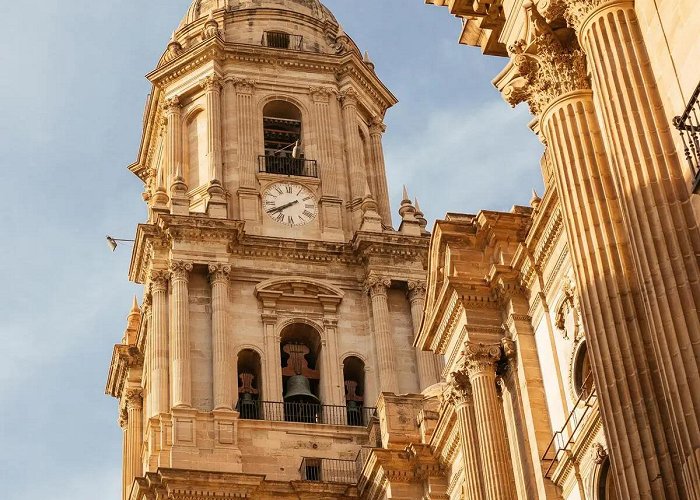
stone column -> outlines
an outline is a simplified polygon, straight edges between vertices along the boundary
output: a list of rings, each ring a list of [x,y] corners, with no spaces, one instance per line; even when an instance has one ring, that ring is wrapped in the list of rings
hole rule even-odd
[[[150,377],[151,387],[151,417],[170,412],[169,386],[169,346],[167,294],[169,273],[165,271],[152,271],[151,276],[152,316],[151,327],[149,334],[152,338],[151,369]]]
[[[334,317],[327,317],[323,319],[324,329],[324,337],[325,344],[324,348],[327,355],[324,359],[324,373],[321,374],[323,378],[321,383],[326,385],[328,389],[327,395],[329,399],[323,403],[338,406],[344,406],[346,403],[342,364],[339,359],[338,350],[337,328],[338,320]]]
[[[191,407],[192,402],[191,391],[191,366],[189,324],[189,292],[188,288],[189,274],[193,267],[192,263],[184,262],[172,262],[171,267],[172,304],[171,311],[171,346],[170,350],[171,366],[172,407]]]
[[[517,497],[515,491],[513,473],[501,403],[497,393],[496,382],[496,363],[501,359],[501,345],[489,345],[466,343],[465,348],[465,354],[469,379],[473,394],[474,411],[481,455],[481,461],[483,469],[483,482],[485,497],[490,500],[511,500]]]
[[[463,498],[467,500],[481,500],[485,498],[482,478],[483,474],[480,453],[479,439],[476,424],[472,392],[467,373],[465,369],[451,373],[448,379],[448,401],[454,406],[458,421],[460,441],[463,459],[463,465],[465,481],[463,487]]]
[[[142,476],[143,472],[142,467],[142,451],[144,439],[143,430],[143,402],[141,389],[127,389],[125,393],[127,418],[126,429],[125,433],[126,437],[126,442],[124,459],[125,475],[125,499],[127,498],[135,478]]]
[[[263,381],[262,380],[263,392],[263,397],[265,401],[276,402],[283,402],[282,372],[280,352],[280,340],[275,330],[278,317],[274,314],[263,314],[262,318],[264,329],[264,341],[265,349]]]
[[[333,90],[326,88],[311,88],[310,90],[312,99],[314,103],[315,124],[314,128],[316,132],[318,157],[321,173],[323,196],[337,197],[338,193],[337,176],[336,172],[340,165],[335,164],[333,157],[333,140],[332,135],[333,125],[330,112],[330,98],[333,94]]]
[[[129,492],[127,484],[128,479],[127,456],[127,446],[128,442],[127,427],[128,419],[126,409],[120,407],[118,422],[122,432],[122,500],[128,500],[129,496]]]
[[[617,176],[607,157],[586,72],[586,61],[572,30],[555,32],[529,1],[526,5],[529,38],[512,45],[512,64],[499,76],[497,84],[512,105],[527,100],[533,113],[540,116],[539,127],[546,142],[560,199],[585,314],[584,318],[596,386],[606,389],[600,391],[601,411],[611,449],[611,459],[621,498],[679,498],[674,462],[668,445],[673,439],[671,428],[661,416],[661,409],[667,405],[666,396],[658,383],[661,378],[655,357],[651,318],[642,292],[643,282],[637,273],[635,250],[627,225],[627,217],[620,196],[628,196],[619,187]]]
[[[230,341],[230,334],[227,327],[228,281],[231,270],[231,266],[220,264],[212,264],[209,268],[212,296],[212,332],[213,386],[214,408],[218,410],[222,409],[233,410],[238,399],[238,384],[236,380],[236,368]]]
[[[212,217],[221,218],[226,218],[227,214],[225,193],[223,187],[222,140],[221,105],[221,78],[217,75],[212,75],[205,78],[201,84],[206,93],[207,113],[207,134],[209,178],[207,213]]]
[[[257,160],[256,143],[256,137],[255,128],[258,123],[254,114],[253,97],[255,83],[251,80],[239,79],[233,79],[236,93],[236,104],[238,136],[238,140],[240,183],[242,188],[254,189],[256,185]]]
[[[361,201],[364,196],[365,186],[367,181],[366,172],[366,167],[362,163],[362,147],[358,129],[358,98],[357,93],[351,89],[343,92],[341,97],[343,124],[345,139],[346,159],[349,179],[350,183],[351,203],[356,204],[358,208]]]
[[[189,202],[186,194],[188,190],[185,180],[183,165],[183,142],[182,119],[182,110],[179,98],[177,96],[165,102],[165,115],[167,122],[166,143],[167,159],[167,164],[169,167],[171,208],[171,212],[178,215],[187,215],[189,212]]]
[[[416,357],[418,372],[420,389],[423,390],[432,385],[440,382],[440,371],[439,360],[436,354],[422,350],[416,346]],[[412,322],[414,333],[414,338],[418,337],[424,310],[426,291],[426,283],[417,281],[408,281],[408,294],[411,310]]]
[[[649,312],[650,331],[642,331],[644,344],[655,348],[646,350],[650,358],[655,355],[661,382],[655,391],[668,397],[668,415],[662,408],[665,425],[673,430],[672,450],[681,456],[674,468],[681,470],[688,498],[700,498],[700,322],[697,312],[700,308],[700,274],[697,257],[700,253],[700,233],[670,128],[670,122],[665,112],[632,0],[573,0],[566,5],[565,17],[576,30],[589,63],[594,89],[593,99],[603,124],[604,138],[614,171],[621,202],[625,212],[624,225],[631,240],[636,271]]]
[[[385,225],[392,226],[392,220],[387,181],[386,176],[385,162],[382,141],[382,136],[386,129],[381,116],[376,116],[371,119],[369,130],[370,132],[370,144],[372,155],[372,161],[374,168],[374,173],[373,177],[375,178],[373,195],[379,206],[379,212]]]
[[[393,349],[393,338],[388,306],[387,295],[392,280],[379,276],[370,276],[365,285],[370,295],[373,315],[374,332],[380,385],[380,392],[390,392],[398,395],[399,389],[396,368],[395,355]]]

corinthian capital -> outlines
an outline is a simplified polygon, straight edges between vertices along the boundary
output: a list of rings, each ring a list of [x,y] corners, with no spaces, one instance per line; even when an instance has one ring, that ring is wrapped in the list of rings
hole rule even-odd
[[[376,115],[371,118],[370,123],[369,130],[371,135],[379,135],[383,134],[386,130],[386,126],[383,121],[383,117]]]
[[[486,344],[467,342],[465,345],[464,355],[466,367],[471,377],[489,370],[495,373],[496,365],[501,358],[502,353],[501,348],[501,344]]]
[[[166,99],[163,105],[163,108],[166,114],[173,114],[181,112],[181,102],[179,96],[175,96],[169,99]]]
[[[169,271],[163,270],[153,270],[150,274],[150,282],[151,294],[158,292],[163,292],[167,291],[167,287],[170,276]]]
[[[172,261],[170,265],[171,275],[172,280],[188,280],[189,274],[193,268],[193,264],[189,262],[181,261]]]
[[[310,87],[309,91],[314,101],[320,103],[328,103],[331,97],[336,91],[329,87]]]
[[[526,101],[534,115],[539,115],[557,98],[570,92],[590,88],[590,84],[586,71],[585,56],[572,29],[564,28],[553,29],[538,11],[532,2],[528,1],[525,5],[528,38],[519,40],[509,47],[512,66],[497,84],[507,102],[513,106]]]
[[[221,89],[222,81],[221,77],[217,74],[213,74],[206,77],[200,81],[200,87],[208,92],[214,91],[218,91]]]
[[[410,301],[412,302],[415,300],[424,300],[426,295],[427,287],[426,283],[424,281],[412,280],[408,282],[408,296]]]
[[[369,293],[373,297],[379,295],[387,295],[387,290],[391,284],[391,280],[387,277],[379,275],[371,274],[366,280],[364,284],[365,291]]]
[[[143,394],[141,388],[135,388],[131,389],[127,389],[124,395],[126,406],[127,411],[134,409],[142,409],[143,401]]]
[[[541,9],[546,18],[553,21],[560,18],[564,18],[570,26],[578,32],[583,24],[594,10],[605,2],[605,0],[546,0],[540,4]]]
[[[447,385],[443,395],[444,400],[448,403],[456,406],[469,403],[472,401],[472,390],[467,373],[461,370],[457,370],[449,374],[446,381]]]
[[[339,98],[343,107],[356,106],[358,102],[358,94],[353,88],[343,90],[339,94]]]
[[[223,283],[227,283],[232,269],[231,265],[219,264],[210,264],[208,267],[209,272],[210,280],[212,284]]]

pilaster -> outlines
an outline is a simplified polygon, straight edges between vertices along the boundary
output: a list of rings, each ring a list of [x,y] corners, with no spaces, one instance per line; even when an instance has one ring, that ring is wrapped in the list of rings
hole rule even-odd
[[[167,292],[168,288],[169,275],[167,271],[157,270],[151,272],[150,281],[150,288],[152,300],[152,326],[150,334],[154,338],[151,344],[152,352],[150,358],[152,362],[150,378],[151,387],[150,400],[151,417],[168,412],[170,408],[169,385],[169,346]]]
[[[353,217],[353,224],[354,228],[359,228],[360,205],[364,195],[364,190],[367,179],[366,171],[361,161],[362,155],[362,147],[359,134],[358,125],[358,97],[356,91],[349,89],[342,92],[339,97],[342,107],[342,115],[345,140],[346,160],[350,189],[350,202],[352,210],[359,215]]]
[[[182,121],[182,111],[180,98],[176,96],[166,101],[164,110],[167,123],[167,131],[166,135],[167,143],[167,161],[170,171],[170,191],[171,213],[178,215],[187,215],[189,212],[189,201],[187,197],[188,188],[185,180],[183,164],[183,144]]]
[[[424,351],[416,346],[416,357],[420,387],[423,390],[432,385],[440,382],[440,362],[438,356],[432,352]],[[410,304],[414,338],[418,336],[423,315],[426,293],[426,283],[421,281],[408,281],[408,297]]]
[[[374,116],[370,121],[369,131],[370,133],[370,145],[372,156],[373,171],[372,176],[372,187],[373,195],[379,206],[379,212],[382,218],[384,225],[388,227],[392,227],[392,220],[387,181],[383,147],[382,144],[382,136],[386,129],[382,116]]]
[[[143,428],[143,400],[141,388],[131,388],[126,390],[124,396],[125,400],[126,418],[124,462],[125,495],[124,498],[128,498],[128,494],[135,478],[139,477],[143,474],[142,451],[144,439]]]
[[[220,264],[213,264],[208,267],[211,286],[212,298],[212,353],[213,365],[212,369],[213,377],[214,408],[218,410],[223,409],[233,410],[238,398],[238,386],[235,382],[236,367],[234,365],[234,358],[230,341],[230,333],[228,329],[228,315],[227,311],[228,299],[228,281],[231,270],[231,266]]]
[[[207,213],[213,218],[227,218],[227,206],[225,192],[223,186],[222,142],[221,103],[221,77],[215,74],[205,78],[201,83],[201,87],[205,90],[207,109],[207,136],[209,176],[209,186],[207,190],[209,198],[207,205]]]

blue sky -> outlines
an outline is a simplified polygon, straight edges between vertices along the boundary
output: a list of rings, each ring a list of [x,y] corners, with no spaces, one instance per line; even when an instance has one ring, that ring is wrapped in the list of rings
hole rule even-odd
[[[54,500],[119,499],[121,441],[115,401],[103,395],[113,343],[120,341],[132,295],[141,291],[127,280],[129,248],[110,253],[103,238],[107,234],[129,238],[145,215],[139,180],[125,169],[136,157],[144,102],[150,86],[143,76],[153,68],[190,0],[42,0],[39,5],[16,0],[0,0],[0,15],[4,21],[0,84],[0,155],[5,214],[0,219],[1,248],[0,339],[4,355],[0,367],[0,496],[6,500],[50,498]],[[401,101],[388,115],[385,148],[390,188],[395,212],[404,182],[431,220],[449,211],[474,212],[482,208],[508,210],[512,204],[527,204],[533,187],[541,186],[539,170],[541,147],[526,125],[529,120],[527,109],[510,110],[489,82],[505,64],[505,59],[483,57],[478,49],[458,46],[459,21],[449,16],[447,9],[424,5],[422,0],[325,0],[362,50],[368,50],[382,79]]]

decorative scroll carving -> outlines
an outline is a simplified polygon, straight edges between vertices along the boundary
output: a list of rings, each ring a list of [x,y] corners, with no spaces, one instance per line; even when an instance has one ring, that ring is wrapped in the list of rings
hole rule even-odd
[[[592,11],[604,3],[604,0],[546,0],[540,4],[541,11],[548,20],[553,21],[564,18],[571,27],[579,31],[584,21],[588,18]]]
[[[376,115],[371,118],[369,125],[369,130],[371,135],[379,135],[383,134],[386,130],[386,126],[383,121],[383,117]]]
[[[219,264],[210,264],[208,267],[211,284],[222,283],[227,283],[232,269],[231,265]]]
[[[590,88],[590,84],[586,71],[585,56],[578,43],[573,30],[569,28],[552,28],[531,2],[525,4],[528,27],[528,37],[515,42],[509,49],[516,74],[502,89],[506,101],[513,106],[526,101],[534,115],[539,115],[555,99],[569,92]]]
[[[455,406],[472,402],[473,395],[471,386],[465,366],[463,369],[455,371],[449,374],[446,380],[447,384],[442,396],[444,401]]]
[[[415,300],[425,300],[427,289],[427,284],[423,281],[412,281],[414,280],[408,282],[408,296],[410,301],[412,302]]]
[[[382,276],[378,275],[370,275],[366,280],[364,284],[365,291],[369,293],[372,297],[379,295],[387,295],[387,290],[391,285],[391,280],[387,277]]]
[[[143,394],[141,388],[134,388],[125,390],[124,396],[127,410],[138,409],[142,409],[143,405]]]
[[[490,369],[495,370],[495,366],[501,358],[502,354],[502,348],[500,344],[495,344],[485,345],[480,343],[476,344],[468,341],[465,345],[464,355],[467,369],[470,375],[475,375]]]
[[[329,87],[310,87],[309,92],[315,102],[328,103],[331,97],[337,93],[336,90]]]
[[[222,78],[216,74],[207,76],[200,81],[200,87],[208,92],[213,91],[220,91],[222,84]]]
[[[163,292],[167,291],[168,282],[170,277],[170,272],[165,270],[152,270],[150,276],[150,289],[151,287],[150,293],[152,294],[156,292]]]
[[[233,78],[227,78],[225,81],[234,85],[236,92],[240,94],[245,94],[252,95],[254,92],[257,85],[257,81],[251,79],[243,78],[231,77]]]
[[[124,430],[126,429],[128,422],[128,414],[126,410],[127,409],[122,409],[119,413],[118,419],[118,423],[120,427]]]
[[[189,262],[181,261],[174,261],[170,263],[171,277],[174,280],[187,280],[189,275],[193,268],[193,264]]]
[[[343,108],[351,106],[357,106],[358,100],[358,95],[355,90],[350,88],[351,89],[346,89],[340,92],[338,96],[342,104]]]
[[[181,102],[179,96],[175,96],[171,98],[164,101],[163,108],[164,112],[169,115],[175,113],[179,113],[181,110]],[[167,118],[162,118],[163,122],[160,124],[165,125],[167,122]]]

